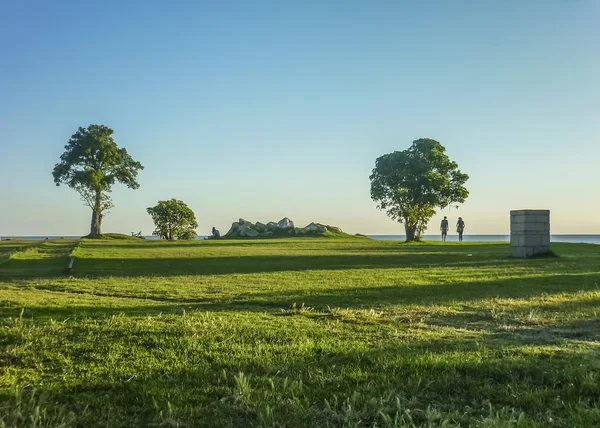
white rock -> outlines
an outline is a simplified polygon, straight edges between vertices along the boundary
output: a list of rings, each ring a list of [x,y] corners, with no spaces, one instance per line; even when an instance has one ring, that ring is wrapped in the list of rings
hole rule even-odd
[[[292,228],[294,227],[294,223],[288,218],[286,217],[284,218],[278,222],[278,228]]]
[[[256,231],[249,227],[245,225],[241,225],[239,229],[239,235],[243,237],[244,236],[251,237],[255,237],[259,235],[259,232]]]

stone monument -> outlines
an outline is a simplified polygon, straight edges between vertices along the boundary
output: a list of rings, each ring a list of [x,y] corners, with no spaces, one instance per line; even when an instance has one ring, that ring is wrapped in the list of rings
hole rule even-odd
[[[549,252],[550,246],[550,210],[511,210],[511,236],[510,240],[511,252],[512,257],[529,257]]]

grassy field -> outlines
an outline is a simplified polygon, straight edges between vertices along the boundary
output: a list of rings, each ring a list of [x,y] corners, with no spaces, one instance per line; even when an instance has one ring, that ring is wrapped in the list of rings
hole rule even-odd
[[[558,257],[516,261],[507,257],[507,244],[403,244],[357,239],[290,239],[286,240],[169,242],[133,240],[61,240],[36,243],[0,242],[0,427],[256,426],[267,427],[455,427],[587,427],[600,426],[600,319],[600,245],[554,244]],[[70,254],[76,258],[72,272],[66,271]]]

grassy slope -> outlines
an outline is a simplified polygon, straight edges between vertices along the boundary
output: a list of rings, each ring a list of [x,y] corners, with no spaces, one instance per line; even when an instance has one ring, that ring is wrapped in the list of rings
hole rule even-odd
[[[560,259],[510,260],[505,244],[403,244],[362,239],[335,240],[295,239],[291,240],[174,242],[129,240],[50,241],[12,254],[0,267],[0,417],[7,426],[34,426],[25,420],[38,409],[42,426],[182,426],[550,426],[599,426],[600,366],[598,355],[600,295],[600,246],[557,243],[553,246]],[[71,250],[76,259],[71,276],[64,273]]]

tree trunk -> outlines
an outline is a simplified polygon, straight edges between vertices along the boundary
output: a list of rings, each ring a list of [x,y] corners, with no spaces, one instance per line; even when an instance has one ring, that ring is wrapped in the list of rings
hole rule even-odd
[[[405,223],[406,241],[406,242],[410,242],[414,241],[418,238],[416,235],[416,228],[415,226],[411,226]]]
[[[97,220],[95,210],[92,210],[91,224],[90,229],[90,236],[94,236],[96,229],[96,222]]]
[[[101,210],[102,204],[100,191],[96,196],[94,205],[94,209],[92,211],[91,230],[89,235],[94,236],[101,234],[102,215]]]

